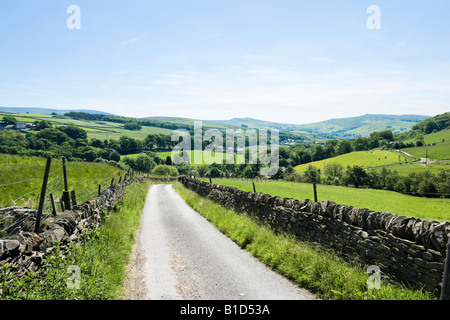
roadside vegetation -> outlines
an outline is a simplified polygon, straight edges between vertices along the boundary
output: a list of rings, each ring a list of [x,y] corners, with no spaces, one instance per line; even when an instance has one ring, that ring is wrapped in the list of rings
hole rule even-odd
[[[310,290],[322,299],[361,300],[427,300],[436,299],[435,295],[419,288],[409,287],[391,282],[386,277],[382,277],[380,289],[369,289],[367,282],[369,276],[366,271],[368,266],[360,265],[357,261],[347,262],[338,257],[334,253],[319,245],[300,241],[289,235],[285,236],[276,234],[268,227],[256,222],[246,215],[236,213],[210,201],[183,187],[178,181],[174,186],[175,190],[182,196],[189,205],[235,242],[275,271],[290,279],[300,286]]]
[[[0,283],[3,289],[0,299],[11,300],[19,299],[36,300],[98,300],[121,299],[123,294],[123,284],[127,274],[127,266],[136,237],[148,189],[152,183],[146,179],[144,183],[134,183],[127,187],[125,197],[101,223],[101,228],[86,232],[86,242],[82,245],[73,245],[64,253],[57,247],[50,255],[46,263],[38,273],[28,272],[24,278],[17,278],[9,272],[7,265],[0,267]],[[70,275],[68,271],[70,266],[76,266],[80,268],[80,286],[72,288],[66,284]]]

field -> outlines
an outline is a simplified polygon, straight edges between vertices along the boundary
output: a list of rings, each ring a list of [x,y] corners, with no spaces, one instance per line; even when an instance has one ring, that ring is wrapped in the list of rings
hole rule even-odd
[[[363,151],[353,152],[335,157],[309,163],[299,165],[294,168],[297,172],[304,172],[308,168],[309,164],[322,170],[325,168],[326,164],[332,162],[342,164],[344,168],[348,165],[352,166],[355,165],[363,166],[364,168],[368,168],[384,166],[393,165],[401,163],[410,162],[418,160],[417,158],[412,158],[400,153],[396,151],[374,150],[370,151]]]
[[[450,161],[446,162],[438,163],[429,163],[426,165],[423,163],[418,163],[404,164],[387,168],[387,169],[395,171],[401,176],[406,176],[413,172],[418,173],[428,171],[434,174],[438,174],[442,170],[450,170]],[[380,171],[383,168],[376,168],[372,170]]]
[[[450,159],[450,139],[444,142],[438,143],[435,145],[417,147],[411,148],[406,148],[401,150],[415,156],[424,158],[426,157],[431,160],[445,160]]]
[[[136,139],[144,139],[149,134],[160,134],[171,135],[172,130],[163,128],[143,126],[140,131],[127,130],[123,128],[123,124],[119,123],[102,121],[76,120],[68,117],[36,114],[13,114],[17,121],[29,123],[33,123],[38,120],[45,120],[50,122],[54,125],[67,125],[68,123],[72,123],[86,131],[89,139],[95,138],[103,140],[108,139],[114,139],[118,140],[121,136],[127,136]],[[0,112],[0,119],[5,115],[11,115]]]
[[[360,189],[335,186],[317,185],[318,201],[329,200],[340,204],[362,208],[367,208],[374,211],[388,212],[409,217],[439,221],[450,221],[450,212],[447,210],[450,206],[450,199],[435,199],[416,197],[389,191],[369,189]],[[314,199],[313,192],[313,188],[311,184],[281,181],[267,181],[263,182],[255,182],[256,191],[277,196],[298,199]],[[212,179],[213,183],[236,187],[245,191],[253,191],[252,181],[243,181],[231,179]]]
[[[6,207],[14,205],[27,206],[37,208],[41,189],[46,162],[46,158],[34,157],[29,157],[0,154],[0,207]],[[69,190],[75,190],[77,197],[77,201],[80,203],[96,195],[98,191],[98,185],[101,184],[103,189],[109,186],[113,177],[118,181],[120,175],[124,176],[125,172],[115,167],[103,164],[83,162],[67,162],[67,168],[68,184]],[[56,199],[60,196],[64,188],[63,184],[62,161],[58,159],[53,159],[50,171],[47,193],[54,192]],[[25,181],[20,183],[15,182]]]
[[[406,148],[401,150],[415,156],[425,158],[428,154],[428,159],[435,160],[446,160],[450,159],[450,129],[446,129],[441,131],[429,134],[423,136],[426,145],[420,147]],[[415,139],[409,139],[404,142],[414,142],[415,144]]]

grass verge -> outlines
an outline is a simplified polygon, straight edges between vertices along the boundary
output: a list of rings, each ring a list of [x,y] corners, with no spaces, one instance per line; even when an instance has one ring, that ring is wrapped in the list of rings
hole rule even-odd
[[[57,245],[38,274],[31,272],[27,273],[25,277],[15,278],[9,273],[6,265],[0,268],[0,284],[3,289],[0,299],[55,300],[97,300],[120,299],[122,295],[122,285],[127,273],[127,266],[140,223],[141,215],[148,190],[151,184],[150,180],[143,183],[134,183],[127,187],[125,197],[102,223],[102,228],[87,233],[86,237],[90,240],[83,245],[72,245],[66,254],[62,255],[60,249]],[[79,270],[79,289],[75,284],[73,274],[68,272],[73,265]],[[10,279],[14,280],[4,285]],[[73,285],[68,287],[68,281]]]
[[[437,298],[432,293],[422,290],[393,283],[386,278],[382,276],[380,289],[369,289],[367,283],[369,276],[366,271],[368,266],[362,266],[355,262],[346,262],[331,251],[319,245],[303,242],[289,235],[285,236],[277,234],[270,228],[256,222],[244,214],[238,214],[219,205],[183,187],[180,182],[175,182],[173,187],[189,205],[203,216],[222,232],[273,270],[290,279],[300,286],[310,290],[322,299],[362,300],[431,300]]]

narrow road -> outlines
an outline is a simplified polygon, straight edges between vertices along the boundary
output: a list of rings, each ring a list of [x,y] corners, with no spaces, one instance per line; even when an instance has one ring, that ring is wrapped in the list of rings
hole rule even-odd
[[[125,287],[126,291],[125,299],[142,300],[255,300],[306,300],[315,299],[313,295],[293,284],[268,268],[225,236],[185,203],[170,185],[153,185],[149,191],[141,222],[141,226],[130,265],[130,276]]]

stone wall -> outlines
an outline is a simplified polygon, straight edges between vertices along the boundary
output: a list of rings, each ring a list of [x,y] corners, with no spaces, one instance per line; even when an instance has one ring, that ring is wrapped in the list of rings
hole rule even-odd
[[[423,220],[396,215],[389,212],[384,213],[342,205],[329,201],[314,202],[308,199],[300,200],[285,198],[259,193],[246,192],[233,187],[213,184],[193,179],[182,175],[179,180],[183,185],[201,195],[237,212],[244,212],[261,222],[270,225],[275,231],[293,234],[300,239],[320,243],[329,247],[344,257],[358,258],[364,264],[378,266],[383,273],[404,282],[419,283],[431,290],[440,290],[443,274],[450,223],[446,222],[442,223],[428,220]]]
[[[144,178],[135,178],[112,186],[103,191],[99,196],[69,210],[57,214],[57,216],[47,218],[41,225],[41,231],[37,234],[26,230],[34,230],[34,228],[19,228],[11,231],[9,235],[0,240],[0,266],[8,264],[13,272],[20,276],[25,274],[27,270],[37,271],[43,264],[47,255],[53,250],[56,241],[58,242],[62,251],[68,248],[74,243],[80,243],[84,240],[83,231],[86,229],[93,229],[99,227],[103,214],[109,212],[120,199],[124,195],[126,187],[134,181],[138,181],[142,182]],[[27,221],[29,223],[34,224],[36,211],[28,208],[14,207],[0,209],[7,212],[12,216],[17,215],[23,216],[28,214]]]

